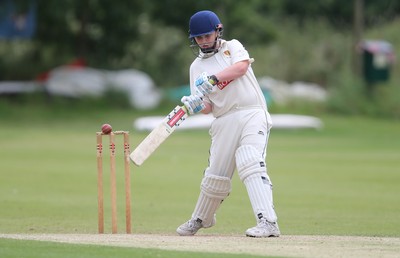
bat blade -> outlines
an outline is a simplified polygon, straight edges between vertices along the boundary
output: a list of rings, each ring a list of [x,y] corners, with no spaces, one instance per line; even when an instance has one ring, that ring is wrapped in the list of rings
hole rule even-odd
[[[130,158],[134,164],[138,166],[142,165],[147,158],[172,134],[175,130],[188,116],[188,112],[184,106],[176,106],[153,131],[140,143],[130,155]]]

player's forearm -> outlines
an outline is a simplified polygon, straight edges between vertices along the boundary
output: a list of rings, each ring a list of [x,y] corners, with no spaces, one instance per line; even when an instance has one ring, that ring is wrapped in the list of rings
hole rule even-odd
[[[244,75],[247,71],[249,66],[249,62],[248,60],[244,60],[236,63],[226,68],[220,72],[216,74],[215,75],[220,82],[223,81],[228,81],[236,79]]]
[[[210,114],[208,113],[212,112],[212,108],[211,104],[207,102],[202,102],[205,104],[205,108],[200,112],[204,114]]]

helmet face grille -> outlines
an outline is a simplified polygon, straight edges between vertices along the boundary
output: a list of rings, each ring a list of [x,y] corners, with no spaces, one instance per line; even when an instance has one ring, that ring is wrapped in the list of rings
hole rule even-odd
[[[214,12],[208,11],[202,11],[195,13],[191,18],[189,24],[189,38],[193,38],[194,37],[203,35],[208,34],[218,29],[221,25],[221,23],[218,17]]]
[[[218,52],[220,45],[220,38],[217,36],[214,42],[212,47],[204,48],[203,48],[199,46],[194,38],[191,39],[191,43],[190,47],[192,50],[193,54],[197,57],[204,59],[212,56]]]

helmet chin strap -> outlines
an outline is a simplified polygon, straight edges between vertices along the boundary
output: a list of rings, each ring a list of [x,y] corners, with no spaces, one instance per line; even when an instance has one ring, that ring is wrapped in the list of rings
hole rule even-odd
[[[199,45],[200,52],[201,50],[202,55],[198,57],[204,58],[202,59],[208,58],[212,56],[217,53],[218,53],[219,49],[219,46],[220,38],[217,36],[212,47],[206,48],[201,48]]]
[[[202,48],[200,47],[201,52],[205,54],[213,53],[217,53],[218,51],[217,44],[219,40],[218,37],[216,37],[214,43],[212,47],[206,48]]]

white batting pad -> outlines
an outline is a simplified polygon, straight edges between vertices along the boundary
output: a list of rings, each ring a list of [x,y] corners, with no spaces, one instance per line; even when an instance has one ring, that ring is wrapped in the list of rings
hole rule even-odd
[[[214,215],[219,207],[222,201],[227,197],[231,190],[231,181],[229,178],[212,175],[206,175],[203,179],[201,185],[201,189],[199,197],[194,211],[191,218],[197,219],[198,218],[202,220],[202,225],[206,228],[211,226]]]
[[[243,181],[249,176],[255,173],[261,173],[266,171],[266,167],[264,159],[261,153],[254,147],[250,145],[243,145],[237,149],[235,156],[236,158],[236,163],[239,176],[242,181]]]
[[[267,174],[265,173],[259,173],[247,177],[244,181],[248,194],[256,219],[260,218],[260,213],[264,217],[270,222],[277,222],[277,217],[274,208],[273,204],[272,185]]]
[[[268,175],[264,159],[261,153],[254,147],[250,145],[245,145],[238,148],[236,152],[236,161],[238,173],[240,178],[243,182],[245,184],[252,207],[256,218],[259,218],[260,214],[271,222],[276,222],[277,218],[273,205],[272,184]]]

